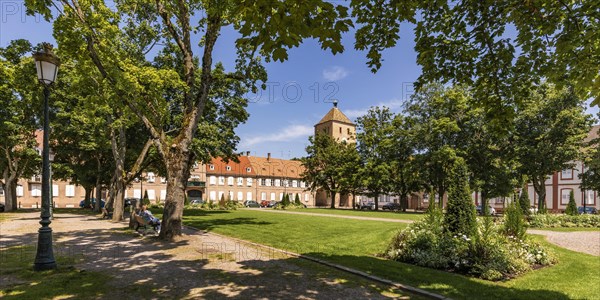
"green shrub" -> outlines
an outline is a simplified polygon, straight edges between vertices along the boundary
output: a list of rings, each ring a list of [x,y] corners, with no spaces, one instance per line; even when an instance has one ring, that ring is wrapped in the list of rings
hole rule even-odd
[[[535,214],[528,217],[529,227],[542,228],[577,227],[600,228],[600,215],[593,215],[589,214],[577,215],[572,216],[570,215],[542,214],[544,215]]]
[[[294,204],[300,206],[302,206],[302,204],[300,200],[300,197],[298,193],[296,193],[295,198]]]
[[[578,213],[577,206],[575,201],[574,194],[573,190],[571,190],[568,204],[565,211],[565,214],[573,216],[578,215]]]
[[[281,204],[283,207],[287,207],[290,206],[291,203],[290,202],[289,194],[285,193],[287,194],[284,194],[282,199]]]
[[[526,231],[526,225],[522,213],[521,208],[519,204],[513,201],[508,206],[505,212],[504,219],[504,233],[508,236],[513,236],[519,239],[523,239]]]
[[[190,204],[190,201],[187,195],[188,194],[184,195],[184,205],[186,206]]]
[[[530,213],[530,201],[527,188],[524,188],[521,193],[520,197],[519,198],[519,204],[521,211],[523,215],[528,216]]]
[[[387,258],[426,267],[464,274],[489,280],[502,280],[514,277],[529,271],[535,266],[543,266],[552,264],[556,262],[553,256],[540,246],[526,238],[520,239],[502,234],[503,228],[494,223],[492,218],[482,218],[476,221],[476,233],[471,237],[453,234],[444,229],[442,213],[433,209],[425,218],[410,225],[395,236],[384,254]]]
[[[221,195],[218,205],[221,208],[225,208],[226,205],[225,194],[221,194]]]
[[[476,215],[474,203],[471,198],[471,194],[469,188],[469,176],[466,164],[463,159],[457,159],[454,164],[453,172],[448,191],[448,197],[447,212],[444,219],[445,228],[450,234],[471,236],[475,233],[476,223]]]

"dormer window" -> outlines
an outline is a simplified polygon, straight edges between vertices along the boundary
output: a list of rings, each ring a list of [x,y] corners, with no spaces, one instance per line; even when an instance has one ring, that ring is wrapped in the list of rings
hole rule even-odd
[[[249,174],[251,172],[251,168],[249,167],[247,167],[246,170]]]
[[[216,169],[215,168],[214,165],[209,165],[209,169],[212,170]]]
[[[231,171],[231,166],[226,166],[226,170],[229,171]]]

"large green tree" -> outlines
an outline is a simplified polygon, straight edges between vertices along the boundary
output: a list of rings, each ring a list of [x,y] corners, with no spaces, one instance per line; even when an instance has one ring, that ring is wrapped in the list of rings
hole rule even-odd
[[[54,33],[61,49],[77,59],[91,59],[104,79],[114,88],[116,96],[136,114],[150,133],[167,172],[167,193],[160,236],[166,240],[181,234],[181,222],[185,189],[191,165],[195,159],[207,160],[212,156],[233,156],[237,140],[233,129],[247,118],[243,96],[247,87],[255,89],[257,80],[266,80],[262,61],[284,61],[287,57],[287,49],[299,46],[305,38],[316,38],[323,48],[336,53],[342,51],[341,36],[351,26],[346,7],[323,1],[298,2],[294,1],[174,1],[125,0],[117,1],[114,11],[103,2],[86,0],[65,0],[59,1],[29,0],[25,2],[30,13],[38,12],[48,19],[52,19],[51,6],[62,7],[61,12],[54,22]],[[236,69],[229,73],[214,64],[214,47],[224,27],[232,28],[239,34],[235,43],[237,52]],[[145,57],[156,43],[165,45],[166,57],[171,66],[162,61],[148,62]]]
[[[379,195],[386,194],[392,192],[392,157],[395,153],[395,145],[394,134],[396,129],[393,124],[394,114],[386,107],[372,107],[365,115],[357,118],[357,136],[358,150],[361,160],[362,169],[360,173],[363,178],[362,182],[364,186],[364,193],[369,196],[375,198],[375,210],[378,210],[379,204]]]
[[[412,130],[415,137],[414,141],[418,152],[417,160],[422,169],[421,171],[422,181],[432,188],[439,197],[440,207],[443,202],[443,198],[447,191],[455,159],[462,156],[466,153],[467,142],[470,132],[468,128],[472,115],[468,102],[471,96],[468,90],[462,86],[446,87],[440,84],[430,84],[412,96],[405,110],[408,119],[414,125]]]
[[[307,184],[309,190],[314,191],[322,189],[331,197],[331,202],[330,207],[335,209],[335,199],[338,194],[350,192],[353,186],[355,177],[353,177],[357,168],[358,156],[356,151],[355,144],[342,141],[338,141],[326,134],[316,134],[318,135],[309,137],[309,144],[306,149],[308,155],[301,159],[304,170],[302,177]]]
[[[526,175],[531,182],[538,197],[538,207],[543,208],[546,198],[546,188],[545,183],[548,177],[554,173],[573,166],[575,160],[579,159],[584,140],[590,130],[591,116],[586,114],[583,100],[577,96],[571,88],[558,88],[550,84],[543,84],[524,103],[523,107],[519,110],[515,123],[516,136],[514,140],[514,146],[516,150],[516,156],[520,165],[519,170],[521,174]]]
[[[420,175],[421,167],[417,164],[416,155],[416,146],[414,133],[412,130],[413,124],[408,123],[411,120],[400,114],[394,116],[392,123],[393,131],[391,137],[393,146],[389,150],[391,178],[391,189],[395,194],[399,196],[401,208],[404,212],[408,207],[408,201],[411,193],[420,191],[422,184],[420,180]]]
[[[528,91],[522,87],[545,80],[561,86],[575,83],[574,92],[579,98],[586,99],[593,96],[595,105],[600,103],[600,43],[596,37],[600,29],[600,9],[597,1],[530,1],[510,0],[488,1],[390,1],[376,0],[372,1],[351,1],[352,11],[359,25],[356,34],[356,48],[368,51],[368,64],[376,71],[381,65],[384,50],[395,46],[400,38],[400,26],[409,23],[415,26],[417,61],[423,68],[417,85],[422,88],[429,82],[436,81],[465,84],[473,87],[475,97],[499,127],[513,115],[512,104],[521,102]]]
[[[12,211],[18,208],[16,189],[19,178],[32,176],[39,171],[41,163],[40,157],[41,147],[36,141],[36,131],[39,127],[38,119],[41,106],[41,91],[37,81],[34,62],[30,55],[33,48],[29,41],[23,40],[13,40],[4,48],[0,48],[0,168],[1,182],[5,192],[5,203],[7,211]]]

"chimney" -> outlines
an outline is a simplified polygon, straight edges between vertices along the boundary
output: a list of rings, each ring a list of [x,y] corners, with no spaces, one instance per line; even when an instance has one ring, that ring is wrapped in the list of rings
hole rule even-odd
[[[246,151],[246,156],[250,156],[250,151]]]
[[[267,156],[267,160],[270,160],[271,156],[271,153],[268,153]]]

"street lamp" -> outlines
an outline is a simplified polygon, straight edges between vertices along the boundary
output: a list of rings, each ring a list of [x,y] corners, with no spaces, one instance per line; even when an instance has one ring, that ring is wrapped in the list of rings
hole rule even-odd
[[[52,229],[48,226],[51,224],[50,215],[50,173],[49,150],[49,102],[50,86],[55,82],[60,62],[57,56],[52,53],[52,46],[44,42],[42,51],[32,54],[35,60],[38,80],[44,87],[44,117],[43,144],[42,191],[42,202],[41,219],[40,223],[42,227],[38,231],[38,244],[34,266],[34,270],[39,271],[54,269],[57,267],[53,254],[52,241]]]

